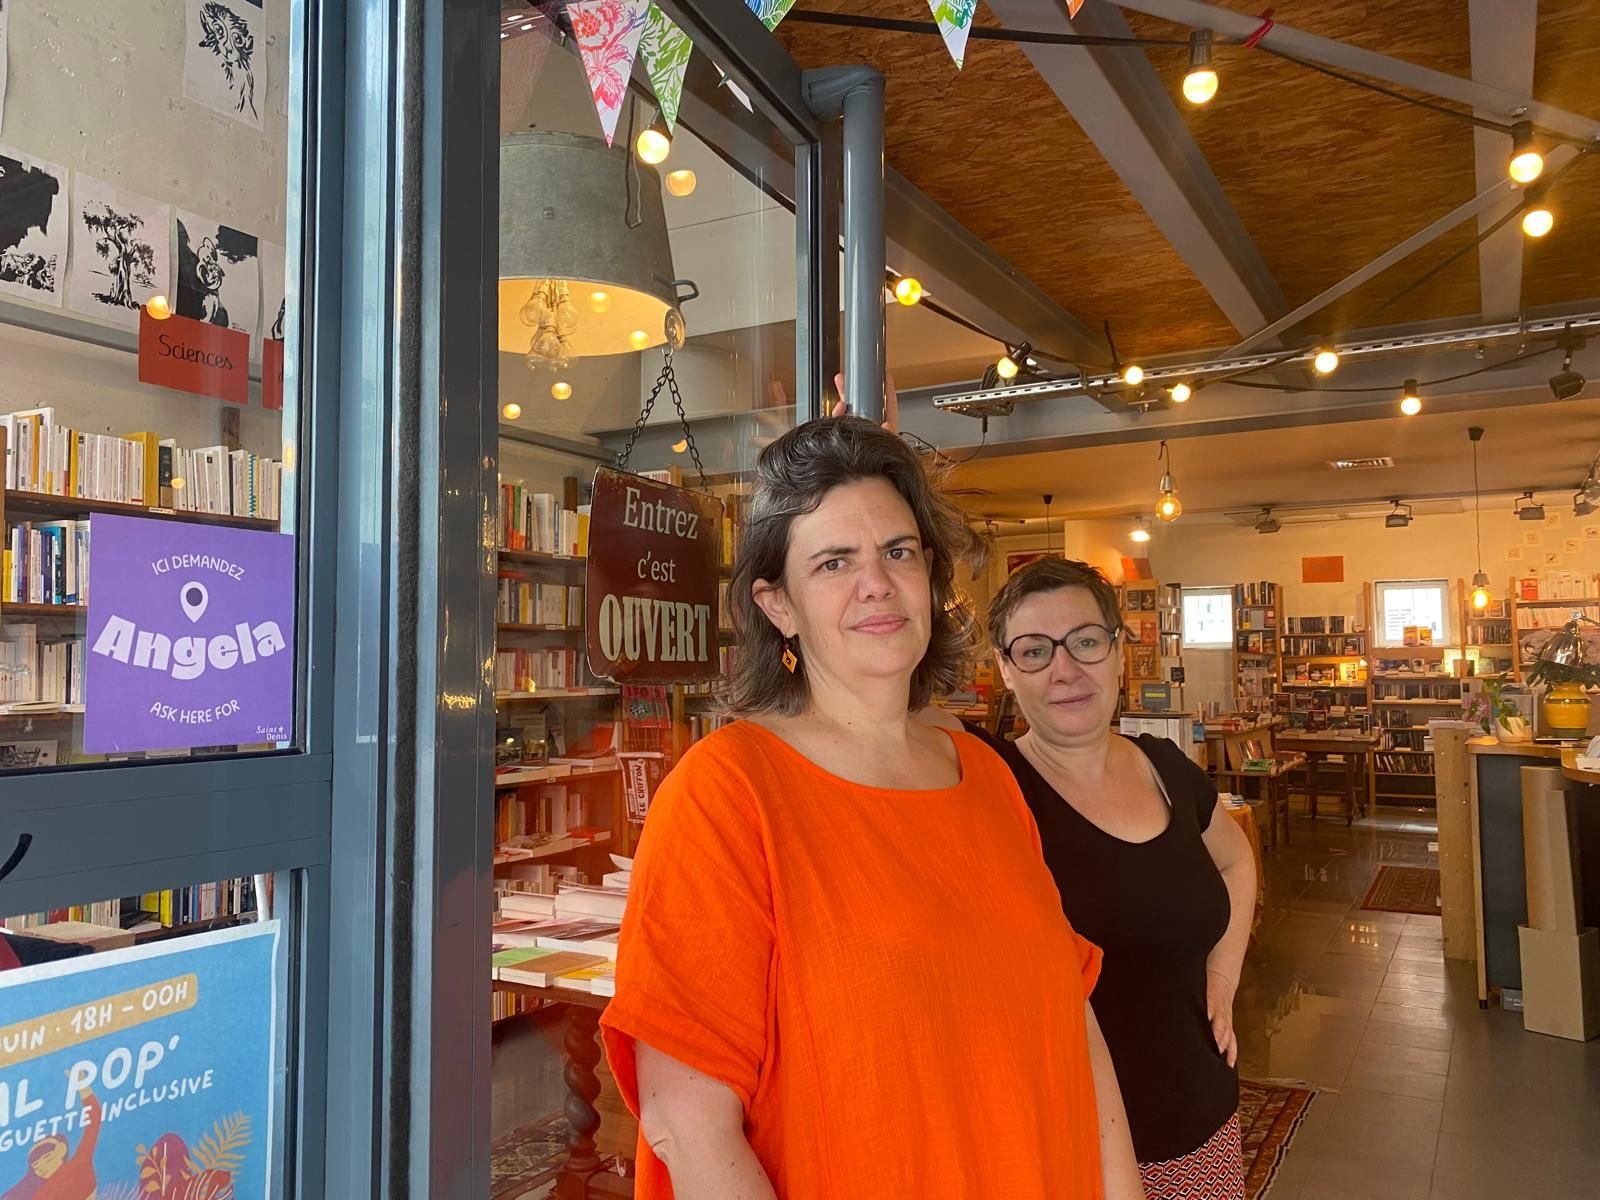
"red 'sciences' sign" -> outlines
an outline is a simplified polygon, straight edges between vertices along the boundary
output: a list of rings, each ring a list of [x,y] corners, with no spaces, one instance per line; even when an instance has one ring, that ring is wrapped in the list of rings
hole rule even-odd
[[[262,370],[262,393],[263,407],[268,410],[281,410],[283,405],[284,369],[284,342],[279,339],[265,339],[263,345]]]
[[[248,380],[249,336],[244,333],[175,315],[159,321],[142,310],[140,316],[138,377],[140,381],[244,405],[248,403]]]
[[[600,677],[635,683],[703,680],[720,674],[718,601],[723,505],[712,497],[626,473],[600,467],[594,481],[588,549],[586,604],[589,668]]]

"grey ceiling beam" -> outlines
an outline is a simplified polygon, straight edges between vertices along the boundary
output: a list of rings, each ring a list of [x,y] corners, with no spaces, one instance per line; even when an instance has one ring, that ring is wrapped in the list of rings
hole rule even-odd
[[[1280,317],[1287,307],[1284,296],[1183,121],[1169,90],[1144,55],[1114,48],[1023,43],[1021,50],[1214,300],[1225,316],[1242,334]],[[1035,0],[989,0],[988,8],[1009,28],[1129,38],[1132,34],[1123,15],[1109,4],[1088,5],[1071,21],[1059,5],[1042,6]]]
[[[1530,95],[1533,88],[1538,0],[1470,0],[1469,19],[1472,74],[1475,81],[1511,94]],[[1520,309],[1523,259],[1523,235],[1514,221],[1486,237],[1478,246],[1481,314],[1486,321],[1513,318]],[[1474,128],[1476,186],[1481,194],[1506,177],[1512,138],[1493,129]],[[1504,215],[1507,204],[1478,215],[1480,236]],[[1479,116],[1497,116],[1479,109]]]
[[[1509,89],[1449,74],[1276,23],[1260,44],[1281,52],[1471,107],[1504,122],[1524,117],[1544,129],[1588,140],[1600,139],[1600,122],[1536,100],[1526,90]],[[1196,0],[1115,0],[1119,7],[1145,13],[1194,28],[1210,29],[1221,36],[1238,40],[1250,37],[1261,25],[1261,18]]]

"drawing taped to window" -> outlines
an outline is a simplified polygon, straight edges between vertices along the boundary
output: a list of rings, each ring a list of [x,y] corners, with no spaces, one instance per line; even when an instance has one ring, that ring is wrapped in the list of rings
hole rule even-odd
[[[286,296],[285,283],[287,263],[284,245],[263,240],[260,244],[262,311],[262,339],[282,341],[285,336]]]
[[[263,65],[264,61],[263,14],[261,0],[187,0],[187,37],[184,62],[184,96],[260,130],[262,126],[260,107],[264,92]]]
[[[58,307],[62,304],[62,283],[68,248],[68,175],[66,169],[0,145],[0,293]]]
[[[260,301],[258,239],[214,221],[179,210],[177,217],[177,283],[176,312],[182,316],[255,335],[258,325]]]
[[[170,295],[170,206],[79,173],[74,181],[72,234],[67,273],[66,304],[74,310],[136,330],[140,308],[154,294]]]

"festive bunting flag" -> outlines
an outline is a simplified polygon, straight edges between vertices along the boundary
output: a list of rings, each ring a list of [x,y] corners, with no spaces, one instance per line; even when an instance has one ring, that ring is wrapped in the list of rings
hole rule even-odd
[[[775,29],[792,7],[796,0],[745,0],[747,7],[755,13],[769,32]]]
[[[686,72],[692,51],[690,38],[652,2],[640,43],[640,52],[657,99],[660,112],[670,132],[675,128]]]
[[[627,87],[650,5],[650,0],[574,0],[567,9],[607,144],[611,145],[622,106],[627,96]]]
[[[753,112],[753,106],[749,96],[718,66],[720,79],[719,86],[727,88],[747,111]]]
[[[958,69],[963,65],[965,50],[977,0],[929,0],[930,8],[946,45]]]
[[[1069,18],[1075,17],[1083,6],[1086,0],[1067,0],[1067,5]]]

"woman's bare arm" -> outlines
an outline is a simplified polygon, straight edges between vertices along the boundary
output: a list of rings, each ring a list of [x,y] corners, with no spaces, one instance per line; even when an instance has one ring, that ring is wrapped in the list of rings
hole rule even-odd
[[[1105,1200],[1144,1200],[1145,1195],[1132,1143],[1124,1105],[1111,1056],[1090,1003],[1085,1001],[1085,1013],[1091,1065],[1098,1110],[1101,1153]]]
[[[641,1130],[648,1145],[669,1171],[675,1195],[686,1200],[775,1200],[774,1190],[744,1133],[744,1112],[741,1100],[730,1087],[639,1041],[636,1048]]]

